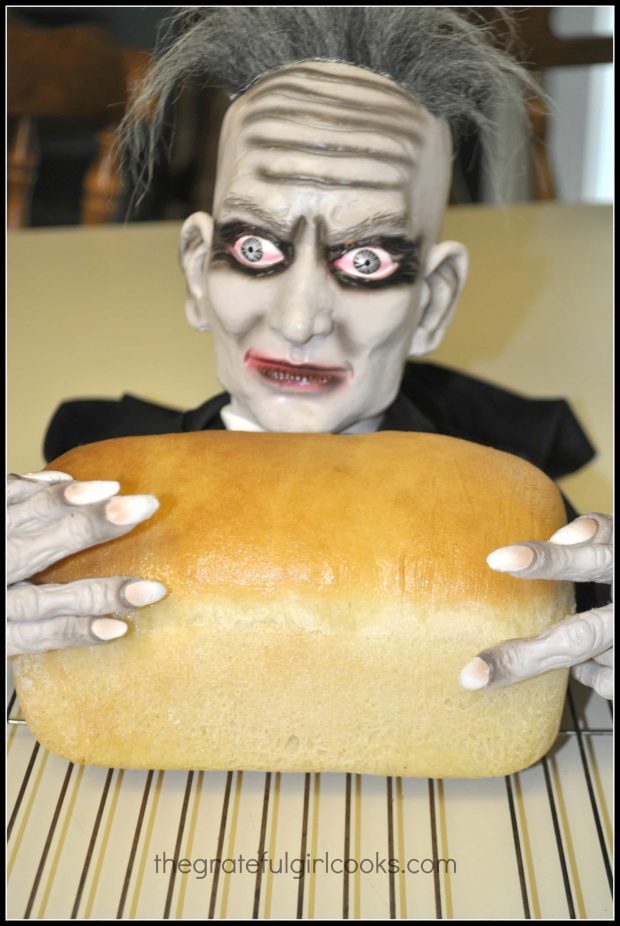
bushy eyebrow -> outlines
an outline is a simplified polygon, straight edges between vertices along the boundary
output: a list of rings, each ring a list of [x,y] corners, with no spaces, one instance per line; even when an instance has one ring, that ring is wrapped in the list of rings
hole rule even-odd
[[[271,213],[264,209],[252,199],[246,197],[229,195],[222,204],[221,211],[240,209],[250,217],[262,223],[266,228],[270,228],[282,238],[289,240],[294,232],[293,227],[288,223],[283,223]],[[237,216],[231,217],[220,215],[218,220],[222,224],[232,221],[241,221],[241,218]]]
[[[407,218],[403,213],[383,212],[371,215],[355,225],[333,231],[323,228],[325,240],[329,243],[345,243],[373,237],[404,236],[407,232],[406,226]]]
[[[327,244],[337,244],[369,237],[376,233],[398,235],[403,235],[407,233],[407,216],[401,212],[385,211],[368,216],[360,222],[346,228],[326,229],[323,221],[320,226]],[[280,221],[253,200],[242,196],[231,196],[226,198],[222,204],[221,211],[240,209],[252,218],[257,220],[267,228],[271,229],[283,239],[290,241],[295,231],[295,227]],[[222,223],[230,221],[228,217],[222,217],[218,220]],[[238,216],[234,216],[235,222],[240,220]]]

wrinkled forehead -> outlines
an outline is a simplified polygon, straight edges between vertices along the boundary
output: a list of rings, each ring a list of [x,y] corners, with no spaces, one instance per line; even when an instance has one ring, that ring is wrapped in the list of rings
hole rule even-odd
[[[451,141],[447,124],[436,118],[392,80],[368,70],[337,62],[306,61],[266,74],[231,105],[222,127],[214,208],[216,216],[228,200],[251,198],[284,219],[303,201],[306,212],[313,212],[324,221],[336,223],[367,211],[408,213],[414,225],[427,225],[431,214],[440,220],[448,190],[451,166]]]

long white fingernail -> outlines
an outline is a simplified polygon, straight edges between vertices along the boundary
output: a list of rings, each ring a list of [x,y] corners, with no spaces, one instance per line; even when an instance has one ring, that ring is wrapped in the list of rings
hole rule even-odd
[[[116,481],[87,481],[72,484],[65,489],[63,494],[66,501],[74,505],[82,505],[96,503],[117,494],[120,489],[120,484]]]
[[[470,662],[465,665],[461,671],[459,678],[460,685],[469,690],[477,690],[486,686],[489,680],[490,674],[490,670],[488,664],[479,657],[474,657]]]
[[[154,496],[148,495],[116,497],[107,503],[105,510],[106,518],[113,524],[121,526],[140,522],[154,513],[159,507],[159,502]]]
[[[148,580],[142,580],[129,583],[123,588],[123,594],[131,606],[139,607],[151,604],[160,600],[166,595],[167,589],[162,583]]]
[[[127,625],[123,622],[107,618],[101,618],[94,621],[91,625],[91,629],[95,636],[104,641],[108,641],[123,636],[127,631]]]
[[[530,566],[534,559],[535,555],[534,551],[528,547],[520,545],[512,545],[493,551],[487,558],[487,562],[490,567],[501,572],[512,572],[522,570]]]
[[[65,473],[58,471],[43,471],[39,472],[31,472],[22,474],[22,477],[44,482],[63,481],[71,481],[73,477]]]
[[[575,544],[589,540],[596,534],[598,528],[598,524],[594,519],[586,517],[573,522],[563,527],[554,533],[548,542],[567,545]]]

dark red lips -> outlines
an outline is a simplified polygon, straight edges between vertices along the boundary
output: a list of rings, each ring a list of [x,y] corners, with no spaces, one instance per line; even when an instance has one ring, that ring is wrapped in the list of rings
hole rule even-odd
[[[270,358],[248,351],[245,357],[245,365],[259,374],[262,379],[277,389],[297,392],[314,393],[333,389],[343,384],[349,376],[349,370],[344,367],[327,366],[312,364],[294,364],[282,359]]]

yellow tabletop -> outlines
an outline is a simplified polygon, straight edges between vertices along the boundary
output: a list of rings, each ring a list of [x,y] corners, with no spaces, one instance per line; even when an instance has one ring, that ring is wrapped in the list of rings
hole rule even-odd
[[[177,258],[178,222],[104,227],[26,230],[8,235],[8,467],[13,472],[36,470],[43,464],[41,445],[46,426],[57,405],[66,398],[119,397],[125,392],[182,409],[194,408],[221,389],[215,377],[211,334],[191,330],[184,317],[184,282]],[[534,397],[567,397],[598,451],[598,459],[561,484],[579,511],[611,510],[612,364],[611,207],[601,206],[530,204],[502,209],[495,207],[456,207],[448,210],[443,237],[462,241],[471,253],[471,270],[460,308],[442,346],[428,358]]]
[[[8,918],[71,919],[295,919],[443,919],[611,919],[612,763],[609,703],[574,682],[557,741],[549,755],[526,771],[503,778],[435,781],[338,774],[128,771],[76,766],[39,747],[25,725],[10,725],[8,737]],[[176,263],[177,222],[158,225],[16,232],[9,235],[9,468],[16,473],[40,467],[43,430],[59,402],[70,397],[117,397],[126,392],[181,408],[195,407],[217,391],[210,335],[199,336],[183,321],[184,284]],[[472,255],[471,279],[451,331],[433,359],[533,396],[568,398],[600,452],[598,459],[564,484],[579,509],[608,511],[611,493],[611,209],[550,204],[501,209],[459,207],[448,212],[444,236],[465,242]],[[10,699],[10,716],[20,718],[19,705]]]

